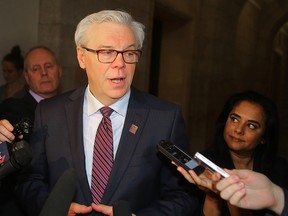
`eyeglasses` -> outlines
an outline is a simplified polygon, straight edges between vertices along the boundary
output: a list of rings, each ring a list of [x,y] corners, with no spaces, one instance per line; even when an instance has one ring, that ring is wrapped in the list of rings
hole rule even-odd
[[[142,51],[140,50],[128,50],[120,51],[112,49],[102,49],[96,50],[84,47],[81,47],[84,49],[90,52],[96,53],[97,55],[98,61],[102,63],[113,63],[117,57],[119,53],[122,54],[123,59],[125,63],[130,64],[134,64],[138,62],[142,53]]]

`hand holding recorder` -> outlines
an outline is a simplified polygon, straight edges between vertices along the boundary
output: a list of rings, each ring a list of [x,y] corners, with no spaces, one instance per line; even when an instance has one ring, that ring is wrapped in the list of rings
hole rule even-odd
[[[214,181],[218,181],[222,178],[226,178],[230,175],[222,169],[204,156],[198,152],[193,157],[172,143],[168,141],[162,140],[158,145],[158,150],[172,161],[172,163],[179,167],[176,169],[191,183],[207,188],[215,192],[219,192],[214,188]]]
[[[162,140],[158,145],[158,150],[165,155],[171,160],[175,162],[176,165],[183,167],[186,171],[193,170],[197,173],[199,173],[199,170],[204,171],[203,167],[204,168],[207,169],[213,173],[216,172],[218,173],[224,178],[229,176],[230,175],[221,168],[205,157],[205,156],[198,152],[195,153],[194,157],[192,157],[187,153],[181,149],[179,147],[168,141]],[[198,167],[201,166],[202,170]]]

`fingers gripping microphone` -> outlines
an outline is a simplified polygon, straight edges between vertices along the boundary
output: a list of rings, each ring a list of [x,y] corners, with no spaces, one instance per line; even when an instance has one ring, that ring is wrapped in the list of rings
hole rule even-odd
[[[72,169],[67,169],[58,180],[48,198],[43,207],[41,211],[40,216],[62,216],[67,215],[68,211],[74,195],[76,188],[76,178],[75,171]]]
[[[113,206],[113,216],[131,216],[132,214],[132,212],[128,201],[122,200],[120,200],[116,202],[115,203]]]

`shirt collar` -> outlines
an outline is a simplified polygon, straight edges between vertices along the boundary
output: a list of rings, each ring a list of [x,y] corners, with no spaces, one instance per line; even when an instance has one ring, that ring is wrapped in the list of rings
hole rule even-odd
[[[97,112],[100,108],[104,106],[100,101],[96,99],[90,91],[89,86],[90,85],[88,85],[85,92],[85,99],[87,103],[88,107],[87,105],[88,116],[93,114]],[[109,106],[111,108],[115,111],[120,115],[125,117],[126,115],[128,104],[131,92],[130,87],[129,89],[124,96],[116,101],[116,102]]]
[[[30,89],[29,88],[29,92],[32,96],[37,102],[38,104],[41,100],[45,99],[44,98],[37,94],[33,91]]]

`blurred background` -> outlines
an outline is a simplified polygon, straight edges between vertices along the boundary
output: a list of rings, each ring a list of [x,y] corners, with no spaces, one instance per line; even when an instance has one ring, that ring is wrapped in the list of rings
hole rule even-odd
[[[288,154],[288,92],[288,0],[145,0],[27,0],[23,1],[15,0],[0,0],[0,22],[1,26],[0,43],[0,55],[1,59],[9,52],[14,45],[20,45],[24,55],[30,47],[41,44],[48,46],[56,53],[64,71],[64,75],[61,85],[62,92],[72,89],[86,82],[85,72],[80,69],[77,62],[74,40],[74,33],[78,22],[87,15],[103,9],[121,9],[131,13],[135,19],[143,23],[146,27],[146,36],[141,60],[137,67],[137,71],[134,80],[134,85],[140,89],[172,102],[178,103],[182,107],[187,127],[187,133],[189,137],[191,153],[205,148],[211,141],[214,131],[214,123],[224,103],[230,94],[249,89],[257,91],[273,99],[277,105],[280,116],[280,146],[279,153],[287,158]],[[0,85],[5,82],[0,72]]]

